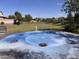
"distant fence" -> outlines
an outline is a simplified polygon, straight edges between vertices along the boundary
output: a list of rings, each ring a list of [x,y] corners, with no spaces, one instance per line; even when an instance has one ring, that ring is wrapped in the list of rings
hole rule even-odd
[[[1,25],[0,26],[0,33],[6,33],[7,31],[7,26]]]

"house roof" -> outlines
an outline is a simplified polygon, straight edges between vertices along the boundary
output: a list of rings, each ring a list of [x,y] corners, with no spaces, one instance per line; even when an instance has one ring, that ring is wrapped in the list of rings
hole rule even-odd
[[[4,16],[0,16],[0,18],[8,18]]]

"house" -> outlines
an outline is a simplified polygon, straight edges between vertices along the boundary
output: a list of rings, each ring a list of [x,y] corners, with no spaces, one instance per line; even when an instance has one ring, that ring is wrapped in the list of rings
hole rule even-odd
[[[0,11],[0,25],[2,21],[4,24],[13,24],[14,23],[14,19],[8,19],[8,17],[4,16],[2,11]]]

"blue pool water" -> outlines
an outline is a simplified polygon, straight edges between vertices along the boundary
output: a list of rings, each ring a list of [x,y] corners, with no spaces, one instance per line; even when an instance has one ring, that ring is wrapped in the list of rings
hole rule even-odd
[[[42,43],[48,44],[47,45],[47,47],[54,46],[58,46],[64,44],[66,44],[65,40],[66,38],[60,35],[56,35],[58,34],[55,32],[44,32],[40,31],[42,32],[39,31],[37,32],[31,32],[19,33],[11,35],[3,39],[2,41],[8,43],[13,43],[10,41],[15,40],[17,40],[19,42],[20,41],[26,44],[32,45],[33,46],[40,47],[39,44]]]
[[[3,49],[4,48],[8,49],[9,48],[14,49],[12,48],[20,49],[24,49],[22,48],[27,49],[28,49],[32,51],[39,52],[43,52],[47,54],[48,55],[54,56],[58,54],[68,54],[69,50],[73,47],[67,43],[67,40],[70,39],[74,40],[75,39],[72,35],[69,37],[68,38],[69,34],[67,37],[66,33],[65,35],[61,33],[63,32],[57,32],[43,31],[34,31],[32,32],[26,32],[13,34],[6,37],[1,40],[2,44],[1,43],[0,47],[3,46],[5,47],[1,48]],[[43,46],[43,47],[38,44],[46,44],[46,46]],[[3,43],[7,44],[4,46],[4,44]]]

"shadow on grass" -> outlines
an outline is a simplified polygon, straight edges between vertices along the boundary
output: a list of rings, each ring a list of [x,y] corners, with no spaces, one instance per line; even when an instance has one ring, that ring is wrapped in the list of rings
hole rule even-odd
[[[56,29],[54,28],[55,29],[50,28],[52,29],[49,28],[47,29],[37,29],[40,31],[63,31],[63,29]]]

